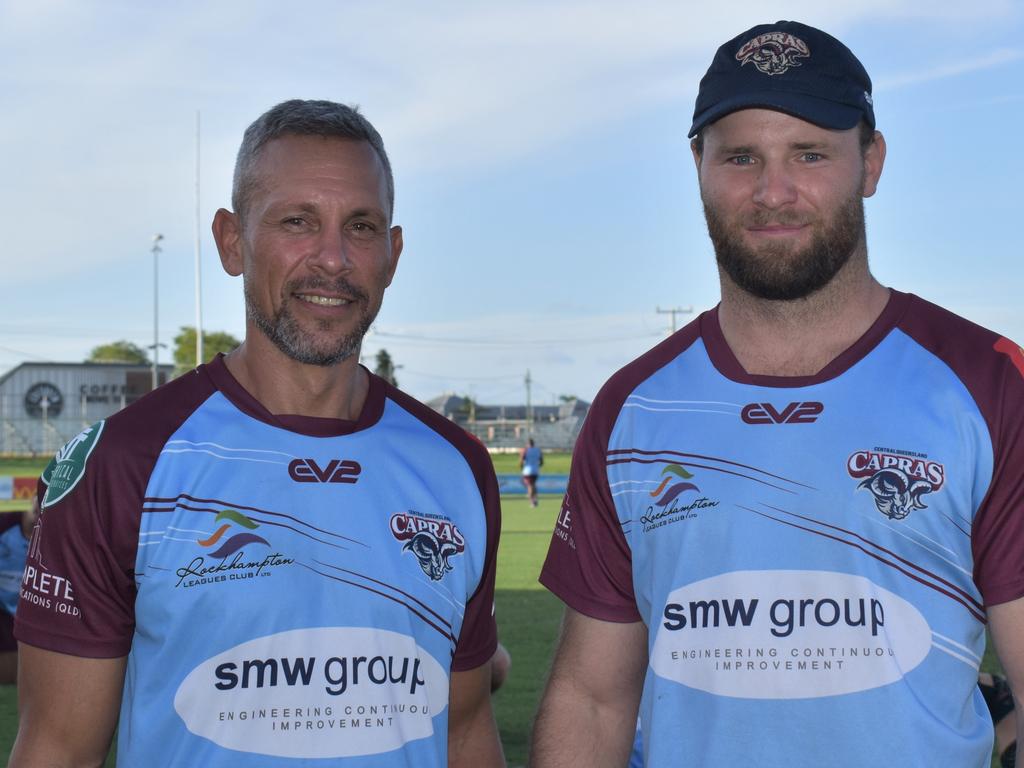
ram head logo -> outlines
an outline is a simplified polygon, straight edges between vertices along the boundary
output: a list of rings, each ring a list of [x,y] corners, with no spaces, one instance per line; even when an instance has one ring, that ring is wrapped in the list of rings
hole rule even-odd
[[[457,546],[450,542],[441,542],[432,533],[425,531],[421,531],[413,536],[403,547],[403,551],[411,551],[416,557],[423,571],[431,580],[440,581],[447,572],[453,570],[453,566],[449,562],[449,558],[458,552]]]
[[[799,58],[807,58],[811,53],[805,42],[789,34],[778,32],[769,32],[747,41],[736,54],[735,59],[741,62],[741,66],[751,63],[761,72],[771,76],[783,74],[791,68],[800,66]]]
[[[928,506],[921,502],[921,496],[934,490],[932,484],[924,480],[910,480],[907,474],[898,469],[888,468],[879,471],[859,484],[858,488],[866,488],[872,493],[877,507],[881,513],[894,520],[903,520],[915,509],[924,509]]]

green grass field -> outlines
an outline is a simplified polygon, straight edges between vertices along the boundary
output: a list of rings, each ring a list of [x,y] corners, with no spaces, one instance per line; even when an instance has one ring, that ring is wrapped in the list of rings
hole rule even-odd
[[[546,678],[562,612],[562,604],[536,582],[546,552],[561,498],[542,495],[538,509],[530,508],[525,497],[506,497],[502,500],[503,530],[499,553],[497,580],[496,611],[500,637],[512,655],[512,664],[506,685],[494,696],[495,710],[509,766],[525,765],[531,722]],[[16,692],[13,686],[0,686],[0,755],[8,754],[16,732]],[[23,462],[0,459],[0,474],[40,473],[46,462]],[[552,454],[545,457],[544,471],[559,474],[568,474],[570,457],[566,454]],[[518,471],[518,457],[514,455],[498,455],[493,458],[497,473],[514,473]],[[981,667],[987,671],[998,670],[998,664],[990,648]],[[998,768],[998,761],[993,758],[992,767]],[[111,758],[106,765],[114,765]]]
[[[48,463],[49,459],[9,458],[0,458],[0,476],[6,475],[19,476],[38,476]],[[23,510],[26,506],[26,502],[22,501],[0,500],[0,512]],[[2,717],[2,711],[0,711],[0,717]]]

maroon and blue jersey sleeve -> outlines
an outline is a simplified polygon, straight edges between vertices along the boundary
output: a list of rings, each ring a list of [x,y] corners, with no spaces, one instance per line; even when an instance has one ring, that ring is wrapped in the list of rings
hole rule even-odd
[[[168,435],[213,389],[202,375],[191,373],[171,383],[156,396],[140,400],[131,411],[91,425],[62,448],[43,473],[39,487],[40,514],[31,536],[14,631],[19,641],[45,649],[85,657],[117,657],[129,654],[134,628],[135,564],[139,538],[139,518],[150,473]]]

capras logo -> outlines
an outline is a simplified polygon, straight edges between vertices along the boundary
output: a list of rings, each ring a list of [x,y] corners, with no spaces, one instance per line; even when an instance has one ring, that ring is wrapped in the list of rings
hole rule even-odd
[[[296,458],[289,463],[288,470],[289,475],[294,482],[311,483],[343,483],[352,484],[356,483],[361,472],[361,465],[353,460],[346,460],[332,459],[322,468],[313,458],[305,459]]]
[[[822,402],[809,401],[807,402],[792,402],[779,411],[770,403],[752,403],[745,405],[741,411],[741,417],[744,422],[750,424],[798,424],[813,423],[824,410],[824,406]]]
[[[872,451],[856,451],[848,459],[848,471],[852,478],[872,477],[881,470],[895,469],[904,473],[910,478],[927,481],[931,486],[932,491],[938,491],[944,483],[944,464],[919,457]]]
[[[861,480],[857,488],[870,490],[879,511],[891,520],[903,520],[914,510],[926,509],[927,505],[921,500],[924,495],[938,491],[944,483],[945,470],[943,464],[929,460],[921,454],[906,455],[877,450],[873,451],[856,451],[847,460],[847,470],[851,477]]]
[[[447,520],[428,518],[409,512],[407,513],[397,513],[392,516],[390,522],[390,526],[393,536],[400,541],[406,541],[412,539],[417,533],[428,532],[440,542],[449,542],[455,545],[459,553],[465,549],[465,541],[464,537],[455,524]]]
[[[428,518],[410,512],[406,513],[395,513],[390,520],[390,528],[394,537],[400,541],[404,541],[403,551],[411,551],[416,558],[423,572],[433,581],[439,581],[454,568],[450,561],[452,557],[461,554],[465,549],[465,539],[455,524],[448,520],[436,517]]]

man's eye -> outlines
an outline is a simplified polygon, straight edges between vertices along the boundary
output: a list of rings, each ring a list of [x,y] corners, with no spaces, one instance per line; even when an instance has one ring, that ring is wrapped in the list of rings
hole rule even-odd
[[[802,155],[802,159],[806,162],[816,162],[823,159],[821,154],[814,152],[807,152]]]
[[[285,226],[294,228],[299,227],[305,225],[305,220],[300,217],[286,217],[282,222]]]
[[[747,155],[740,155],[729,158],[729,162],[734,165],[748,165],[753,164],[754,160],[751,156]]]
[[[349,224],[349,228],[354,234],[361,235],[370,235],[376,232],[377,228],[372,223],[365,221],[356,221]]]

